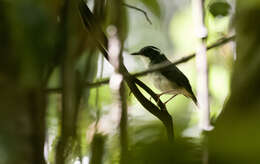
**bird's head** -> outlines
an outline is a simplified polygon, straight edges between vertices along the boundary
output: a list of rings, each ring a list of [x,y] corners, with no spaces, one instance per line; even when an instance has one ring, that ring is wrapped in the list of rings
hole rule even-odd
[[[148,57],[151,61],[155,59],[159,56],[161,56],[161,52],[160,49],[156,48],[158,47],[151,46],[147,46],[141,49],[137,52],[130,54],[133,55],[138,55],[146,57]]]

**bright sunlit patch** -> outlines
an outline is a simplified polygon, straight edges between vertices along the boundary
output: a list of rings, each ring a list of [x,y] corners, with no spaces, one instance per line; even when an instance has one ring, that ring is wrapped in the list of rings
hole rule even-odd
[[[122,83],[123,77],[121,74],[119,74],[116,73],[112,75],[109,82],[110,88],[113,90],[119,90],[120,86],[121,81]]]
[[[84,158],[83,156],[82,163],[78,160],[75,161],[74,164],[89,164],[89,157],[85,156]]]
[[[186,129],[182,132],[183,137],[188,137],[199,138],[201,134],[201,127],[200,129],[198,125],[194,125]]]
[[[221,111],[223,107],[223,105],[230,91],[229,87],[230,81],[230,76],[229,71],[222,67],[213,65],[214,66],[211,66],[209,74],[209,86],[210,92],[212,95],[211,103],[212,105],[211,111],[211,115],[215,117],[218,116]]]
[[[174,52],[176,54],[186,54],[192,52],[194,52],[197,41],[196,42],[196,37],[194,29],[194,25],[192,19],[192,15],[191,8],[190,6],[186,6],[182,11],[175,14],[170,24],[170,35],[175,47]]]
[[[229,78],[230,78],[227,70],[220,66],[211,66],[209,76],[210,80],[210,84],[209,85],[210,89],[214,96],[215,97],[219,100],[217,101],[224,101],[227,95],[228,95],[229,89]]]

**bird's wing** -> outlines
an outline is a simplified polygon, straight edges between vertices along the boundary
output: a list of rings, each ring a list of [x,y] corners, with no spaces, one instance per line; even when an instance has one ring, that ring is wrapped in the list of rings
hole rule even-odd
[[[189,82],[187,78],[176,66],[172,65],[170,66],[165,68],[161,70],[162,75],[168,79],[168,80],[176,83],[179,87],[183,87],[186,88],[186,86],[191,88]]]
[[[176,66],[172,65],[168,67],[167,67],[161,71],[161,74],[165,77],[170,81],[175,82],[179,87],[184,88],[191,94],[191,98],[195,101],[196,99],[195,95],[194,95],[190,84],[188,79],[187,78]]]

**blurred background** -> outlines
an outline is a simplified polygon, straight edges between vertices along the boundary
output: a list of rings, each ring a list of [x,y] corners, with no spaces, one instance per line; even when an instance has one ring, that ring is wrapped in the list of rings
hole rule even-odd
[[[258,139],[260,135],[258,127],[259,123],[259,86],[259,38],[259,2],[255,0],[248,2],[229,0],[203,0],[204,23],[208,33],[206,40],[206,45],[213,45],[226,38],[236,35],[236,42],[231,39],[207,51],[210,118],[211,124],[215,127],[213,131],[207,132],[199,128],[199,113],[197,108],[191,100],[181,95],[177,96],[165,105],[172,119],[174,135],[174,142],[168,141],[166,129],[159,118],[149,112],[137,99],[127,85],[123,83],[119,90],[114,92],[112,84],[107,81],[116,73],[126,75],[119,70],[124,65],[131,74],[147,70],[147,64],[140,57],[129,55],[148,45],[158,47],[172,63],[196,52],[199,45],[199,40],[195,30],[194,13],[192,0],[124,0],[90,0],[86,1],[78,0],[73,1],[63,0],[46,1],[20,0],[16,1],[8,0],[0,0],[0,52],[1,56],[0,67],[0,164],[30,163],[49,164],[90,164],[145,163],[149,164],[164,163],[259,163],[258,156],[260,143]],[[117,68],[107,60],[103,48],[109,53],[109,47],[111,43],[111,27],[115,28],[122,58],[122,64]],[[195,95],[197,90],[197,71],[195,57],[176,66],[188,77]],[[137,77],[156,93],[161,93],[154,86],[148,75]],[[149,100],[151,96],[140,87],[139,88],[142,94]],[[171,96],[165,95],[160,98],[164,102]]]

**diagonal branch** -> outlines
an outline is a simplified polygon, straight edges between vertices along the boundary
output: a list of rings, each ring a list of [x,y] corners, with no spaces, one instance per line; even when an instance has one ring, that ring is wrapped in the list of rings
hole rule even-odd
[[[123,5],[129,8],[139,11],[143,13],[147,21],[151,24],[152,24],[152,23],[146,12],[143,10],[134,6],[124,3],[123,4]]]
[[[163,123],[166,128],[168,137],[170,141],[173,141],[174,136],[173,131],[173,126],[172,119],[171,115],[167,112],[166,108],[160,109],[162,108],[159,108],[147,99],[140,91],[136,85],[135,82],[139,80],[132,76],[131,77],[128,71],[124,65],[121,66],[121,71],[128,86],[133,94],[146,110],[147,110],[163,122]],[[88,29],[90,24],[92,25],[94,20],[93,17],[94,17],[88,7],[83,0],[79,1],[79,6],[81,17],[85,25],[87,31],[89,32],[92,29]],[[105,39],[103,38],[96,38],[94,35],[95,42],[96,40],[97,47],[102,53],[107,60],[109,61],[109,55],[106,46],[102,44],[103,42],[98,39]],[[143,85],[143,89],[149,93],[154,93],[150,96],[154,97],[155,93],[141,81],[137,83],[142,87]],[[105,37],[104,32],[100,29],[102,28],[96,28],[100,31],[97,31],[102,34],[102,37]],[[160,101],[159,99],[159,103],[163,103]]]

